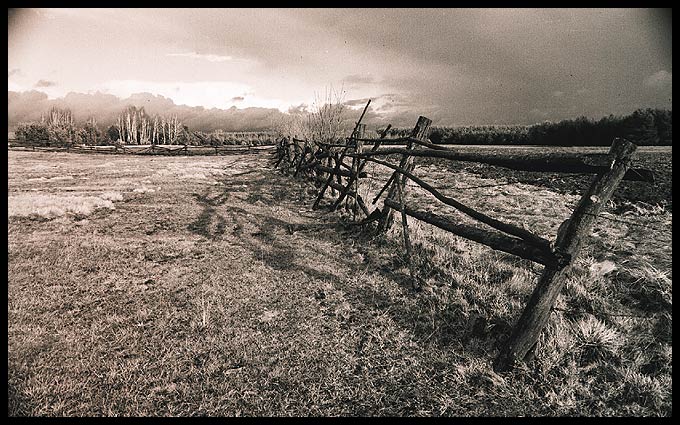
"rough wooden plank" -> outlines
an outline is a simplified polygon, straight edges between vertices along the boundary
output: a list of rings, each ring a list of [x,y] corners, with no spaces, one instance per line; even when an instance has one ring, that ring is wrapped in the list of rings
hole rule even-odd
[[[304,145],[303,149],[296,167],[296,169],[294,173],[294,177],[297,177],[298,174],[301,166],[306,157],[309,148],[308,147],[307,142],[305,142]]]
[[[512,237],[496,232],[492,232],[472,226],[452,223],[450,220],[432,213],[420,211],[410,208],[407,204],[404,209],[406,214],[420,220],[455,234],[498,250],[545,265],[555,266],[564,262],[564,260],[549,250],[531,245],[521,239]],[[399,202],[390,199],[385,199],[385,205],[400,212],[401,208]]]
[[[372,156],[397,154],[431,158],[440,158],[468,162],[475,162],[498,166],[505,168],[522,171],[554,172],[561,173],[586,173],[599,174],[608,170],[613,158],[608,154],[582,154],[560,153],[529,154],[481,153],[462,152],[451,150],[416,149],[412,150],[401,148],[384,148],[368,154]],[[623,178],[624,180],[654,183],[654,173],[650,170],[639,168],[635,168],[627,171]],[[407,140],[415,140],[411,138]]]
[[[593,222],[606,204],[628,169],[637,146],[631,142],[623,139],[615,139],[609,152],[614,159],[609,170],[598,175],[580,200],[570,218],[560,227],[555,244],[555,252],[570,259],[566,264],[546,267],[531,297],[505,345],[494,362],[494,370],[499,371],[509,370],[533,351],[540,334],[547,323],[553,306],[565,283],[565,276],[579,253],[581,246],[591,229]]]
[[[332,173],[320,191],[314,203],[312,208],[315,209],[317,208],[319,203],[323,197],[325,192],[333,178]],[[351,136],[354,137],[356,132],[357,128],[361,122],[370,104],[371,100],[369,99],[359,119],[356,124]],[[350,145],[348,141],[348,144],[343,150],[337,162],[336,167],[339,171],[340,166],[348,149]]]
[[[411,133],[411,137],[415,139],[424,139],[427,135],[432,121],[424,116],[420,116],[414,128]],[[399,168],[406,170],[408,172],[412,171],[414,167],[413,162],[413,157],[409,154],[412,150],[414,146],[413,142],[408,142],[407,148],[405,149],[400,162]],[[405,183],[407,178],[403,174],[401,180],[395,171],[392,178],[393,182],[387,194],[387,199],[394,199],[396,195],[396,191],[395,184],[399,184],[402,186],[401,190],[405,195],[406,191]],[[378,225],[378,232],[385,232],[391,227],[393,220],[393,212],[388,208],[383,208],[384,213]]]
[[[393,169],[397,172],[406,176],[425,190],[432,194],[436,198],[442,202],[457,209],[469,216],[496,229],[518,237],[533,245],[544,248],[550,246],[550,241],[546,239],[534,234],[527,230],[517,226],[497,220],[461,203],[455,199],[442,194],[429,184],[411,173],[387,162],[367,157],[369,161],[375,162]]]
[[[414,289],[419,290],[421,289],[421,285],[417,277],[412,257],[412,248],[409,234],[409,230],[407,216],[405,209],[405,204],[403,191],[401,185],[396,184],[402,221],[402,232],[406,253],[406,259],[411,279],[411,283]]]
[[[365,160],[360,164],[356,174],[349,177],[348,187],[356,180],[358,175],[360,175],[366,164]],[[375,144],[372,149],[372,152],[376,150],[380,147],[381,141],[387,134],[391,127],[390,123],[385,130],[384,130],[380,136],[380,138]],[[334,204],[331,208],[331,210],[335,210],[339,205],[342,201],[346,195],[343,191],[340,195]]]
[[[356,199],[359,206],[365,214],[367,216],[369,216],[369,211],[364,202],[361,196],[357,194],[352,191],[349,191],[346,195]],[[331,187],[339,191],[339,190],[344,189],[344,186],[335,182],[331,181],[329,185]]]
[[[343,169],[337,170],[334,168],[329,167],[319,164],[317,164],[312,167],[320,171],[325,173],[329,173],[334,176],[350,177],[352,174],[352,172],[348,170],[341,170]],[[359,177],[365,177],[368,175],[364,172],[359,173]]]
[[[351,164],[351,175],[348,179],[346,186],[347,190],[353,187],[353,191],[358,195],[358,183],[359,179],[354,177],[358,175],[358,170],[360,159],[353,157]],[[356,221],[356,217],[358,206],[357,201],[353,199],[350,206],[350,199],[345,198],[345,204],[353,211],[353,221]],[[364,124],[357,124],[354,136],[356,138],[364,137],[366,125]],[[363,142],[355,140],[354,147],[354,153],[360,154],[363,150]],[[342,192],[340,192],[339,198],[342,197]]]

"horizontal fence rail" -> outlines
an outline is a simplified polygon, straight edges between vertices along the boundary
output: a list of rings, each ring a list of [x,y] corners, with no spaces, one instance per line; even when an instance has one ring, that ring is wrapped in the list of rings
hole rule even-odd
[[[596,174],[607,171],[611,165],[613,159],[607,154],[592,154],[580,155],[563,153],[514,155],[500,154],[467,153],[448,150],[408,150],[401,148],[387,148],[365,154],[373,156],[398,154],[432,158],[440,158],[459,161],[483,163],[520,171],[531,171],[569,173],[587,173]],[[627,180],[654,183],[654,175],[651,170],[643,169],[629,169],[622,179]]]
[[[390,125],[376,138],[364,138],[365,126],[361,122],[369,104],[370,99],[351,135],[343,140],[305,140],[289,137],[278,142],[274,154],[274,167],[295,177],[309,179],[320,188],[312,207],[318,209],[328,189],[334,192],[327,211],[334,211],[344,203],[346,209],[354,212],[354,224],[361,226],[377,223],[375,231],[384,233],[392,226],[392,211],[400,212],[406,257],[414,288],[420,288],[420,280],[411,261],[412,251],[407,218],[415,219],[456,235],[506,253],[543,265],[545,269],[522,314],[494,361],[494,370],[506,371],[532,356],[538,338],[547,323],[550,311],[564,284],[566,274],[574,262],[595,219],[622,179],[654,183],[654,173],[646,169],[631,168],[631,161],[637,145],[623,139],[614,139],[608,154],[547,153],[543,154],[512,154],[460,152],[455,147],[432,144],[427,138],[431,120],[421,116],[409,137],[386,139]],[[551,241],[517,225],[501,222],[441,192],[414,173],[414,158],[432,158],[480,163],[523,171],[593,174],[594,180],[569,218],[561,224],[556,241]],[[409,181],[442,203],[493,229],[491,230],[454,222],[449,218],[418,209],[407,202]],[[389,169],[392,173],[372,201],[373,206],[385,194],[382,207],[369,208],[359,194],[359,183],[369,176],[364,167],[370,162]],[[398,164],[388,161],[396,156],[400,157]]]
[[[55,152],[91,153],[112,154],[151,155],[210,155],[229,154],[256,153],[275,149],[274,145],[253,146],[245,145],[198,146],[194,145],[124,145],[120,144],[112,145],[82,145],[78,144],[66,145],[48,145],[44,142],[18,141],[9,140],[8,143],[8,148],[13,149],[28,149],[32,151]]]

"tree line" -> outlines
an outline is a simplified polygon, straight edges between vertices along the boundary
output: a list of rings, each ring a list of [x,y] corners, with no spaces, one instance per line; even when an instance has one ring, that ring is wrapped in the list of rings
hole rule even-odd
[[[275,132],[227,132],[220,130],[210,132],[192,131],[175,116],[148,115],[143,107],[128,106],[121,113],[114,124],[102,131],[94,117],[88,118],[82,126],[77,126],[69,109],[52,108],[37,122],[19,124],[15,134],[18,140],[34,142],[48,146],[81,144],[90,145],[135,144],[207,145],[211,146],[230,145],[265,145],[274,143],[278,134],[292,134],[302,138],[332,138],[348,131],[342,117],[342,111],[336,107],[338,103],[329,102],[304,116],[292,116],[284,123],[274,123]],[[672,146],[672,111],[648,108],[637,110],[626,116],[610,116],[595,120],[584,117],[573,119],[529,125],[434,127],[428,136],[433,143],[471,145],[541,145],[564,146],[609,146],[614,138],[621,137],[628,139],[639,145],[656,146]],[[409,135],[410,129],[392,128],[388,137],[403,137]]]
[[[652,146],[672,146],[672,111],[648,108],[637,110],[627,116],[616,116],[612,115],[596,120],[583,117],[555,122],[548,122],[530,125],[470,126],[448,127],[433,127],[429,137],[433,143],[442,144],[485,145],[541,145],[564,146],[610,146],[614,137],[623,137],[639,145]],[[408,135],[410,129],[390,129],[389,136],[394,137],[403,137]]]
[[[57,146],[81,144],[86,145],[109,145],[116,144],[137,145],[158,144],[181,145],[208,145],[212,146],[227,145],[261,145],[274,143],[274,134],[269,132],[226,132],[218,130],[209,133],[198,131],[192,131],[178,119],[176,115],[169,116],[157,115],[150,116],[143,107],[127,106],[116,119],[116,123],[102,130],[94,117],[88,118],[82,126],[75,125],[71,110],[54,107],[41,116],[40,122],[20,123],[14,133],[17,140],[28,141],[48,146]]]

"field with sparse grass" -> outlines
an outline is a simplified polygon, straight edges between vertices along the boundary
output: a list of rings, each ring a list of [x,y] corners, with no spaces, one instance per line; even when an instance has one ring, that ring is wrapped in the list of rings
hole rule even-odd
[[[411,290],[399,225],[379,238],[348,224],[346,211],[330,214],[310,208],[317,190],[307,181],[290,177],[272,168],[267,154],[194,157],[138,157],[9,151],[8,166],[8,416],[146,416],[352,415],[357,416],[522,416],[527,415],[672,416],[672,211],[638,204],[615,216],[615,204],[598,220],[538,345],[535,361],[508,374],[495,374],[490,365],[529,297],[541,269],[532,263],[471,242],[409,219],[416,255],[416,268],[427,284],[421,293]],[[457,199],[499,219],[518,223],[552,240],[560,223],[568,217],[579,196],[463,169],[454,173],[440,166],[418,163],[415,173]],[[380,188],[389,172],[369,164],[361,189],[366,198]],[[409,203],[434,206],[436,201],[415,187],[409,188]],[[467,218],[448,208],[435,211],[467,223]]]

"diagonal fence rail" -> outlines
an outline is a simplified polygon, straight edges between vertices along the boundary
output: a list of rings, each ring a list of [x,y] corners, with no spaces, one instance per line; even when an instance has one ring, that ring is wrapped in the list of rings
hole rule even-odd
[[[608,153],[583,155],[564,153],[554,154],[506,155],[458,152],[455,148],[433,144],[427,138],[431,119],[420,116],[409,137],[389,140],[390,144],[403,143],[400,147],[391,146],[384,148],[388,128],[376,139],[364,138],[360,119],[351,135],[342,144],[335,141],[312,141],[289,138],[280,141],[276,147],[274,166],[286,172],[312,180],[321,188],[314,202],[314,208],[319,208],[328,188],[337,189],[338,197],[332,200],[328,210],[333,211],[343,203],[353,211],[355,224],[362,225],[377,222],[377,232],[387,233],[393,223],[393,211],[400,212],[406,256],[414,288],[419,289],[420,283],[411,261],[412,250],[408,222],[409,217],[429,224],[459,236],[490,247],[544,265],[544,270],[539,281],[513,330],[494,361],[495,371],[506,371],[532,356],[540,334],[547,324],[550,312],[565,283],[565,276],[574,263],[595,219],[623,179],[654,183],[654,174],[651,170],[631,168],[631,162],[638,145],[621,138],[614,139]],[[569,218],[562,223],[555,241],[550,241],[520,226],[498,220],[442,193],[415,174],[414,158],[437,158],[456,161],[478,162],[511,169],[564,173],[594,174],[594,179]],[[415,207],[407,202],[408,188],[413,183],[442,203],[459,211],[483,224],[486,228],[456,223],[450,219]],[[374,206],[385,193],[382,207],[369,208],[358,192],[361,179],[367,177],[365,167],[368,162],[388,168],[392,173],[370,205]],[[389,156],[399,155],[399,164],[394,164],[386,160]],[[370,144],[374,145],[368,151],[363,149]],[[343,162],[350,157],[351,163]],[[325,159],[328,165],[321,164]]]

